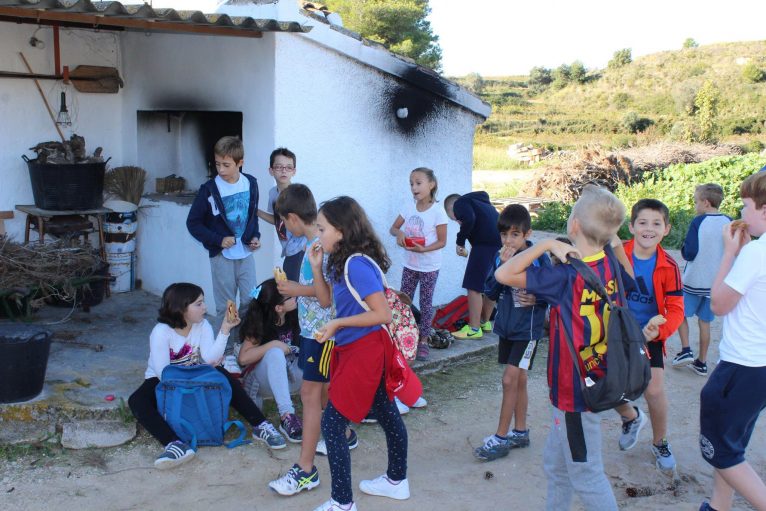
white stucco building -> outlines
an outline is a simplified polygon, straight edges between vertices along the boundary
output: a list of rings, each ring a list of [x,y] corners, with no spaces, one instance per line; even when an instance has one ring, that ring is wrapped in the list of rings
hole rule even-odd
[[[116,94],[80,93],[58,81],[40,81],[44,93],[55,109],[60,90],[66,90],[73,124],[66,132],[85,136],[89,150],[101,145],[112,166],[141,165],[149,174],[146,192],[154,192],[154,179],[174,173],[184,177],[194,191],[209,176],[205,154],[220,135],[241,133],[246,149],[244,170],[258,178],[262,209],[273,181],[267,173],[269,153],[276,147],[288,147],[298,155],[296,182],[308,184],[319,202],[338,195],[351,195],[364,206],[396,264],[389,273],[391,285],[399,285],[401,253],[387,232],[401,205],[410,199],[408,176],[413,167],[426,166],[436,170],[441,195],[470,192],[474,127],[488,117],[491,107],[460,87],[302,9],[294,0],[232,0],[224,3],[212,1],[154,0],[155,20],[147,21],[147,10],[116,15],[118,2],[108,2],[110,11],[81,9],[87,0],[68,7],[53,0],[20,0],[0,5],[0,71],[26,72],[18,53],[23,52],[36,73],[52,74],[54,66],[52,23],[60,26],[61,65],[95,65],[117,67],[126,85]],[[172,281],[193,281],[203,286],[212,307],[212,292],[207,252],[187,233],[185,222],[191,198],[145,198],[140,218],[137,273],[145,289],[158,294]],[[0,176],[0,210],[12,210],[16,204],[33,204],[29,175],[20,155],[39,142],[58,138],[32,80],[0,78]],[[435,300],[439,304],[459,294],[465,260],[454,255],[455,224],[451,223]],[[255,254],[259,278],[267,278],[279,257],[273,227],[261,224],[263,248]],[[232,26],[214,25],[199,16],[163,22],[159,5],[232,15]],[[22,239],[24,216],[17,212],[16,218],[5,225],[11,236]],[[261,21],[262,29],[249,28],[237,16],[248,16]],[[29,46],[33,35],[46,44],[44,49]],[[399,108],[408,108],[407,119],[396,117]]]

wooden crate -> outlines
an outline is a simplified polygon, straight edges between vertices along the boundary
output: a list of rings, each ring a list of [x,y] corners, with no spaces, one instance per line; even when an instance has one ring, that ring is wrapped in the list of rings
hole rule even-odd
[[[163,178],[156,178],[156,193],[170,193],[183,191],[185,187],[185,179],[182,177],[167,177]]]

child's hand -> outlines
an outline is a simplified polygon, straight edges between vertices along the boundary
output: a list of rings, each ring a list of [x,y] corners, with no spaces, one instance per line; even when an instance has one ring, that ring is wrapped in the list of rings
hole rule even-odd
[[[530,307],[536,305],[537,301],[536,296],[525,291],[516,294],[516,299],[518,302],[519,306],[524,307]]]
[[[459,256],[466,257],[468,256],[468,252],[466,248],[462,246],[456,245],[456,254]]]
[[[259,238],[253,238],[248,245],[249,249],[253,251],[254,251],[260,248],[261,244]]]
[[[308,248],[309,254],[309,261],[312,269],[317,268],[321,268],[323,260],[324,253],[320,242],[318,241],[312,245]]]
[[[235,237],[231,236],[226,236],[228,237],[224,237],[221,243],[221,247],[225,249],[229,248],[235,245],[236,241]]]
[[[405,243],[405,239],[406,237],[404,232],[400,230],[399,231],[396,236],[396,242],[398,246],[402,247],[406,247]]]
[[[229,319],[227,314],[224,314],[224,318],[221,327],[221,332],[225,335],[229,335],[231,330],[231,329],[235,327],[241,323],[241,319],[237,313],[233,319]]]
[[[750,236],[745,230],[739,229],[731,229],[730,225],[724,225],[722,237],[723,235],[724,252],[736,256],[744,245],[750,241]]]
[[[509,247],[503,246],[500,251],[499,253],[499,257],[501,262],[504,263],[510,259],[515,254],[515,250]]]
[[[651,341],[655,339],[659,336],[659,327],[667,321],[665,317],[661,315],[656,315],[651,318],[644,328],[642,330],[646,341]]]
[[[549,252],[563,262],[566,262],[569,255],[571,255],[577,258],[581,258],[582,256],[580,252],[573,246],[563,242],[556,240],[552,240],[549,248]]]
[[[289,355],[291,352],[290,345],[282,341],[278,340],[274,340],[269,342],[270,348],[274,348],[275,347],[280,349],[285,355]]]
[[[283,281],[277,281],[277,287],[280,295],[287,297],[291,297],[300,296],[299,289],[299,284],[294,281],[285,280]]]
[[[315,339],[320,343],[323,343],[335,336],[336,332],[340,329],[340,326],[337,319],[331,320],[318,330],[319,337]]]
[[[413,245],[409,247],[405,246],[405,250],[412,251],[412,252],[421,253],[425,252],[425,246],[417,243],[413,243]]]

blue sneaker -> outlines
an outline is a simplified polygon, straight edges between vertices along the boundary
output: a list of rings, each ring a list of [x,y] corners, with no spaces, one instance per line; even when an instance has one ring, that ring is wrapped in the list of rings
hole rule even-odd
[[[670,449],[670,445],[666,439],[663,439],[659,445],[652,444],[651,449],[656,459],[656,467],[662,471],[669,472],[675,471],[676,466],[676,461]]]
[[[511,448],[511,440],[507,438],[503,441],[494,434],[485,438],[482,446],[474,450],[474,456],[478,459],[484,461],[491,461],[508,455]]]
[[[172,442],[167,445],[163,453],[155,460],[154,465],[157,468],[162,470],[175,467],[186,462],[195,456],[195,451],[191,449],[188,445],[178,440]]]
[[[705,502],[702,503],[699,508],[699,511],[717,511],[709,505],[709,503],[705,501]]]
[[[530,446],[529,430],[528,429],[522,432],[514,430],[511,431],[508,436],[510,444],[510,448],[521,448]]]
[[[286,443],[285,439],[274,427],[271,423],[265,420],[253,429],[252,435],[255,440],[265,443],[270,449],[282,449],[286,447]]]

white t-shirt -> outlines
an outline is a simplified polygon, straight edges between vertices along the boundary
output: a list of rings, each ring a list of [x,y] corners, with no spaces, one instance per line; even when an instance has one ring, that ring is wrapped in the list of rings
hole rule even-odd
[[[242,259],[249,256],[252,252],[248,247],[244,245],[241,238],[244,233],[247,224],[250,198],[250,187],[249,180],[240,174],[237,182],[232,184],[225,181],[220,176],[216,176],[215,183],[221,196],[225,211],[224,213],[228,224],[232,227],[236,241],[235,245],[229,248],[223,249],[222,253],[225,258],[233,260]]]
[[[766,236],[762,236],[759,240],[752,241],[742,248],[732,268],[723,282],[742,295],[736,306],[723,319],[723,334],[719,349],[720,360],[750,367],[759,367],[766,366],[766,307]]]
[[[437,241],[437,225],[447,225],[448,218],[444,209],[441,204],[434,202],[426,211],[418,212],[415,200],[407,202],[399,214],[405,221],[401,228],[406,237],[425,237],[425,247]],[[442,258],[442,249],[421,253],[405,251],[403,266],[413,270],[423,272],[432,272],[440,269]]]
[[[204,364],[217,364],[223,356],[229,335],[225,335],[219,332],[218,336],[214,337],[213,330],[210,324],[206,319],[199,323],[193,324],[187,337],[183,337],[167,324],[159,323],[155,326],[150,335],[150,353],[145,378],[160,377],[163,369],[168,365],[181,365],[186,366]]]

